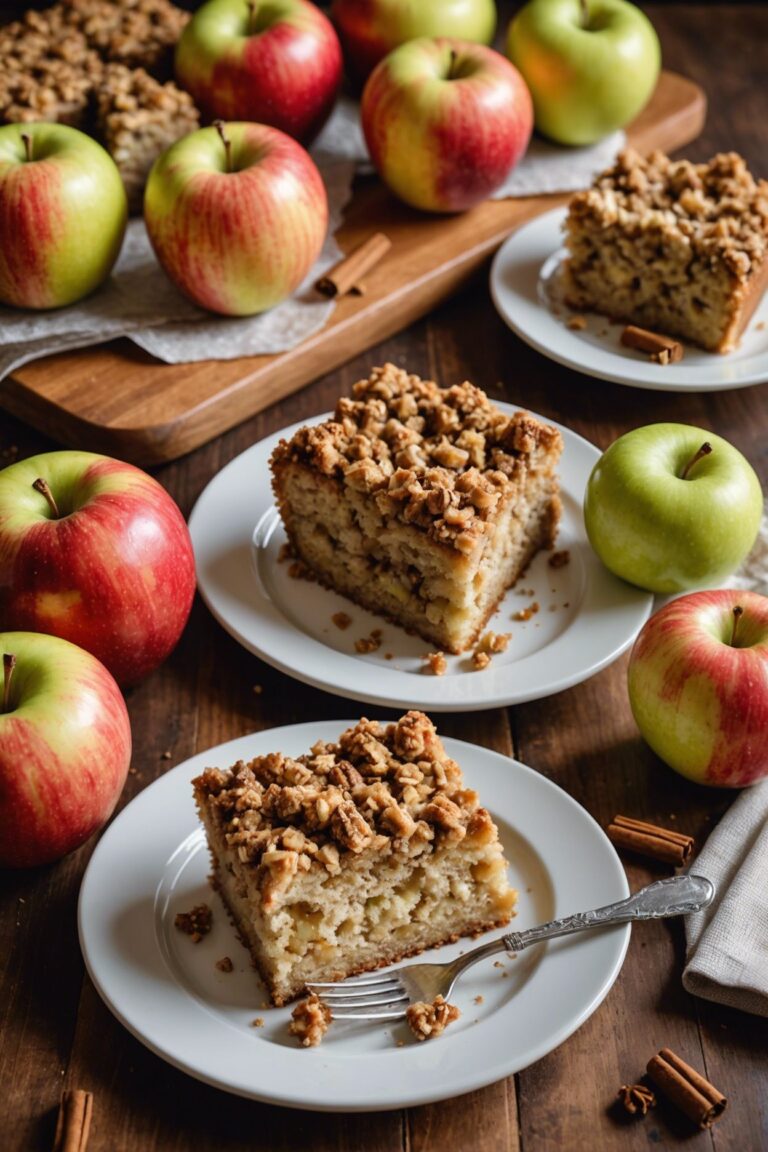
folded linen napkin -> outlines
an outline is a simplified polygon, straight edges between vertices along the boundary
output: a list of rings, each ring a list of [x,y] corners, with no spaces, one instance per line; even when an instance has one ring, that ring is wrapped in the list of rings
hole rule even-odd
[[[759,1015],[768,1016],[768,900],[765,893],[768,876],[768,780],[745,790],[734,803],[711,834],[694,865],[695,872],[707,877],[715,884],[717,891],[714,901],[706,910],[686,917],[687,953],[682,985],[692,994]]]

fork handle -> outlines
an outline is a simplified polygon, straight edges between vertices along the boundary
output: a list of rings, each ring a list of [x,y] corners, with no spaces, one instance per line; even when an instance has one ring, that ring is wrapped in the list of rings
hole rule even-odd
[[[638,920],[663,918],[696,912],[709,905],[715,894],[714,885],[707,879],[697,875],[682,874],[655,882],[622,900],[593,910],[574,914],[521,932],[505,934],[500,941],[506,951],[516,953],[538,942],[591,929]]]

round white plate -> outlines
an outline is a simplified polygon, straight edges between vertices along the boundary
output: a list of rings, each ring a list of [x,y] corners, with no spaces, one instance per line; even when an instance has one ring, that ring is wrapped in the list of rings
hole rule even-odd
[[[291,1008],[267,1008],[265,992],[220,903],[207,884],[209,859],[192,800],[191,779],[207,766],[222,766],[275,750],[298,756],[318,739],[333,740],[352,722],[337,720],[278,728],[240,738],[189,759],[144,790],[112,823],[97,846],[84,877],[79,902],[80,941],[88,971],[100,995],[119,1020],[152,1051],[192,1076],[238,1095],[286,1106],[328,1111],[361,1111],[400,1108],[448,1098],[499,1080],[541,1058],[572,1034],[602,1002],[619,973],[630,937],[629,925],[551,942],[510,958],[480,963],[463,977],[452,997],[463,1015],[438,1041],[416,1043],[405,1024],[336,1023],[317,1049],[301,1049],[287,1031]],[[462,765],[468,785],[477,789],[498,823],[519,900],[516,930],[623,898],[629,893],[624,870],[610,842],[589,814],[551,781],[515,761],[461,741],[445,739],[446,750]],[[214,909],[214,930],[197,945],[174,927],[175,915],[205,901]],[[467,939],[430,953],[430,959],[451,959],[474,944]],[[225,955],[233,959],[234,972],[223,974],[214,964]]]
[[[500,316],[517,335],[548,358],[588,375],[632,386],[664,391],[699,392],[733,389],[768,381],[768,293],[764,296],[736,351],[725,355],[713,354],[686,344],[683,362],[664,366],[653,363],[645,354],[620,346],[621,324],[612,324],[602,316],[586,313],[587,327],[577,332],[566,328],[566,321],[573,313],[558,298],[558,273],[564,257],[562,225],[567,210],[557,209],[538,217],[514,232],[497,253],[492,266],[490,280],[491,294]]]
[[[548,553],[539,554],[515,589],[509,591],[487,626],[498,633],[512,632],[509,648],[481,672],[473,671],[470,656],[448,657],[448,672],[440,677],[424,673],[423,655],[433,646],[317,584],[289,577],[289,564],[278,562],[285,536],[270,487],[269,457],[280,438],[292,436],[298,424],[261,441],[236,458],[211,481],[198,500],[189,523],[195,553],[199,591],[215,617],[243,646],[286,674],[330,692],[361,701],[428,711],[477,710],[540,698],[579,683],[614,660],[629,646],[652,609],[652,597],[611,575],[591,550],[583,526],[582,501],[587,479],[601,453],[585,440],[561,426],[565,446],[559,470],[564,507],[556,548],[570,551],[570,563],[557,570],[548,565]],[[354,643],[376,629],[382,630],[381,646],[375,653],[357,654]],[[330,618],[341,611],[352,617],[352,626],[341,632]],[[536,603],[539,609],[528,621],[513,619]],[[498,404],[503,411],[514,412],[512,405]],[[312,424],[327,418],[326,414],[305,422]]]

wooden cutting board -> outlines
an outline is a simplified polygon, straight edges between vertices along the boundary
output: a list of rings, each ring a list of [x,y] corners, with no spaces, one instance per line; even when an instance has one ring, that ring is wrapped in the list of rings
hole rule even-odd
[[[63,443],[105,453],[143,465],[160,464],[192,450],[422,316],[462,285],[521,223],[565,201],[564,195],[486,202],[467,213],[450,217],[429,217],[395,201],[376,178],[359,181],[336,239],[346,253],[374,231],[384,231],[393,241],[392,249],[368,279],[366,295],[341,299],[326,327],[289,352],[234,360],[166,366],[123,339],[85,350],[56,354],[26,365],[0,384],[0,406]],[[677,74],[664,72],[650,105],[629,129],[630,142],[642,152],[656,147],[669,152],[698,136],[705,120],[706,100],[701,88]]]

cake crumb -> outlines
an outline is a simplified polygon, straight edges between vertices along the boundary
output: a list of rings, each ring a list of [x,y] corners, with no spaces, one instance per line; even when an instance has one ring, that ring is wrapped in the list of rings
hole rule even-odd
[[[539,603],[535,601],[526,608],[514,613],[512,619],[517,621],[526,622],[530,620],[539,610]]]
[[[162,760],[169,760],[172,758],[172,754],[170,750],[166,750],[162,752],[161,757]]]
[[[766,329],[766,321],[759,321],[755,326],[755,331],[762,331]]]
[[[316,993],[310,993],[307,997],[297,1003],[293,1010],[289,1031],[292,1035],[296,1036],[304,1047],[316,1046],[320,1043],[332,1020],[331,1010],[320,998]]]
[[[403,1047],[405,1042],[402,1040],[398,1040],[396,1043],[396,1047],[400,1048]]]
[[[252,691],[254,695],[261,695],[263,692],[263,686],[259,684],[254,684],[252,687]]]
[[[425,673],[440,676],[444,675],[447,670],[447,661],[444,653],[440,651],[426,653],[421,659],[425,662],[422,671]]]
[[[174,921],[175,927],[190,937],[192,943],[198,943],[211,931],[213,918],[212,909],[204,903],[194,907],[191,911],[178,913]]]
[[[294,558],[294,552],[289,542],[284,542],[280,547],[278,554],[278,563],[281,564]]]
[[[570,552],[567,548],[553,552],[549,557],[548,561],[548,565],[554,569],[558,569],[568,565],[570,558]]]
[[[352,619],[346,612],[340,611],[332,615],[331,618],[332,623],[340,630],[345,631],[352,623]]]
[[[487,652],[479,651],[479,650],[472,653],[472,665],[474,670],[483,670],[491,664],[492,660],[491,656]]]
[[[381,639],[382,633],[380,629],[374,629],[368,637],[362,637],[355,641],[354,646],[356,651],[361,654],[368,654],[377,651],[381,646]]]
[[[445,1001],[442,995],[438,995],[432,1003],[418,1002],[410,1004],[406,1012],[406,1018],[409,1026],[418,1041],[422,1041],[440,1035],[449,1024],[460,1017],[460,1012],[458,1008]]]
[[[220,971],[226,973],[231,973],[234,968],[233,962],[229,956],[225,956],[215,962],[215,967]]]
[[[260,1028],[264,1026],[264,1019],[261,1017],[257,1017],[251,1021],[250,1026],[254,1028]]]
[[[389,652],[387,652],[383,655],[386,660],[391,660],[394,658],[393,653]]]
[[[495,961],[493,966],[496,968],[500,969],[504,969],[505,965],[500,961]]]
[[[484,998],[482,995],[478,995],[474,997],[474,1003],[478,1005],[482,1005],[484,1002]]]
[[[487,631],[481,638],[475,649],[475,652],[483,652],[489,654],[496,654],[503,653],[507,648],[510,640],[512,636],[512,632],[502,633],[496,633],[492,631]]]
[[[571,330],[576,331],[586,330],[587,326],[587,320],[585,316],[577,314],[569,316],[566,322],[566,327]]]

